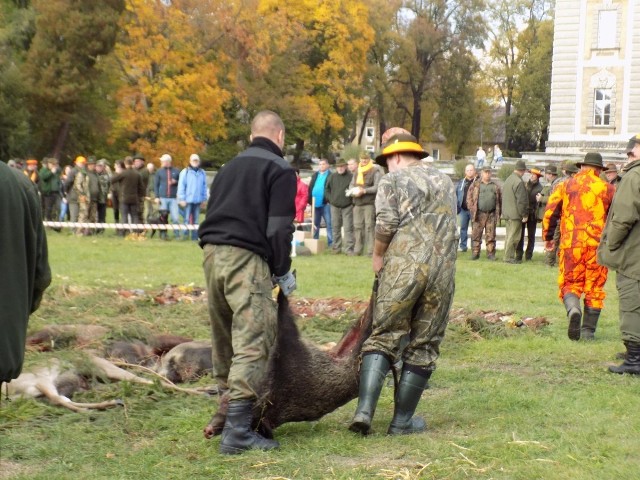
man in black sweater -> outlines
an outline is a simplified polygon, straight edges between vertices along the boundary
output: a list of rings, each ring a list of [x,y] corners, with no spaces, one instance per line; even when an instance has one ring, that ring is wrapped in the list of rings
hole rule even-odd
[[[220,447],[221,454],[236,454],[248,449],[270,450],[279,446],[277,441],[264,438],[251,429],[253,409],[259,387],[266,373],[269,354],[275,341],[277,328],[277,307],[271,296],[272,278],[287,296],[296,288],[295,278],[290,271],[291,262],[290,255],[295,211],[296,173],[283,158],[285,127],[279,116],[272,111],[262,111],[252,120],[249,148],[221,167],[212,183],[205,219],[199,227],[200,244],[204,251],[204,267],[208,293],[208,303],[212,332],[213,354],[213,374],[221,391],[228,389],[229,405]]]

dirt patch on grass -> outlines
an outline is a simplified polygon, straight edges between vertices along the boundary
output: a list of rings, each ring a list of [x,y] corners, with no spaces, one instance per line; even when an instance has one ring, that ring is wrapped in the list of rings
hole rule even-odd
[[[29,466],[25,466],[18,463],[4,460],[0,460],[0,479],[2,480],[14,478],[18,476],[28,476],[34,473],[35,469]]]

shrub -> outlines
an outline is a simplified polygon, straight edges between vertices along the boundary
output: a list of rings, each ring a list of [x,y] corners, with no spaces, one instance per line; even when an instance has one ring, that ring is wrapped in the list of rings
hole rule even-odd
[[[497,176],[503,181],[505,181],[513,172],[515,167],[516,166],[507,164],[503,164],[499,170],[498,169]]]

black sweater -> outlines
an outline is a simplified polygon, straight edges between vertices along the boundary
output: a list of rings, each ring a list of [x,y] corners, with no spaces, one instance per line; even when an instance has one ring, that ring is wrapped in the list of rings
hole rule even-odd
[[[295,213],[296,177],[295,172],[283,158],[281,150],[271,141],[262,137],[254,139],[249,148],[220,168],[212,184],[205,219],[199,228],[200,245],[211,244],[236,246],[256,253],[267,261],[273,274],[280,276],[288,272],[291,265],[290,252],[294,228],[293,221]]]

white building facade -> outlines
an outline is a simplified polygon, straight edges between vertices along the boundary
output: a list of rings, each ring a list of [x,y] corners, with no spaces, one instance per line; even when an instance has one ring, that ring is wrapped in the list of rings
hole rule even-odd
[[[625,157],[624,148],[628,139],[633,135],[640,133],[640,0],[555,0],[555,31],[554,35],[549,136],[546,146],[547,157],[579,158],[589,151],[597,151],[610,160],[622,161]]]

